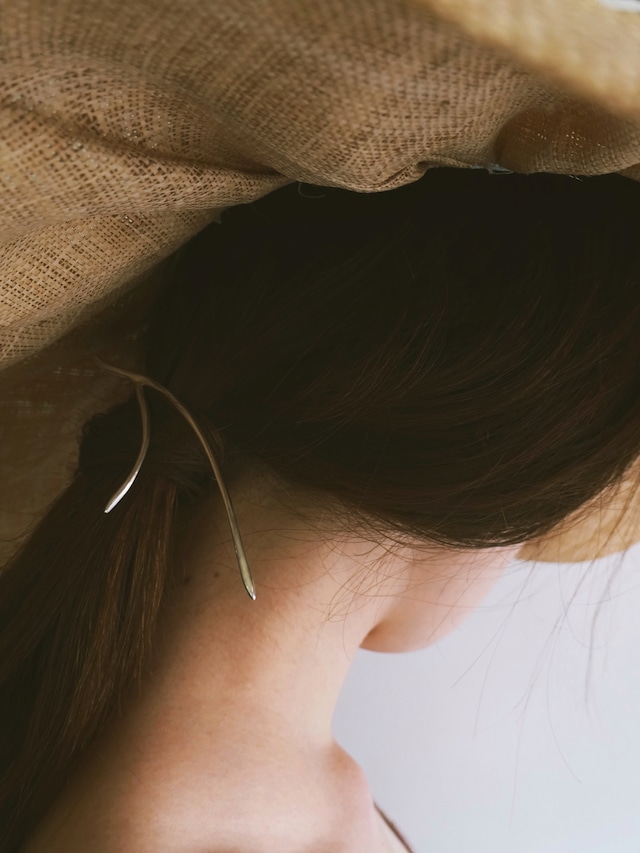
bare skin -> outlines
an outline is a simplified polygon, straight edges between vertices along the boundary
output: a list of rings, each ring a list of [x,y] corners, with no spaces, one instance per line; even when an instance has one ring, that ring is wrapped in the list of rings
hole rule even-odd
[[[394,553],[361,538],[339,539],[311,530],[269,498],[269,485],[249,478],[235,488],[232,496],[258,599],[252,603],[242,584],[222,499],[216,494],[195,517],[185,522],[180,566],[184,576],[162,618],[161,638],[143,692],[128,703],[122,716],[95,743],[50,819],[46,846],[28,846],[23,853],[73,853],[88,849],[98,853],[232,853],[357,853],[389,850],[364,772],[332,738],[331,721],[338,696],[358,648],[391,653],[421,649],[443,636],[477,606],[522,546],[471,552],[406,547]]]

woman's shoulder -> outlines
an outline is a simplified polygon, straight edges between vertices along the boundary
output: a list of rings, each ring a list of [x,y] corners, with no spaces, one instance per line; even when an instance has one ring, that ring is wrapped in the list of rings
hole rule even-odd
[[[373,802],[363,771],[345,759],[345,771],[334,776],[318,772],[319,763],[286,772],[271,763],[253,762],[254,772],[233,778],[233,773],[217,772],[213,763],[209,774],[200,769],[190,772],[191,763],[162,762],[162,772],[155,772],[149,761],[134,763],[119,754],[114,742],[112,752],[94,750],[79,767],[20,853],[153,853],[329,853],[406,853],[406,849],[392,832]]]

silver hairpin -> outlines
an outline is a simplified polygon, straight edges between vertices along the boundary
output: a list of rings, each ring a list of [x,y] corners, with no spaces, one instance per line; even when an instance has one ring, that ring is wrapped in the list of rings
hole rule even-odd
[[[148,377],[108,365],[99,358],[94,356],[94,360],[103,368],[115,374],[127,377],[135,383],[138,402],[141,410],[143,434],[142,445],[135,464],[127,479],[110,500],[103,512],[108,513],[114,508],[130,489],[139,472],[148,449],[150,436],[148,407],[143,392],[143,386],[147,385],[154,388],[164,395],[180,412],[192,426],[203,446],[213,470],[224,501],[232,534],[234,546],[244,586],[251,599],[257,600],[251,573],[245,553],[240,533],[230,497],[227,491],[220,471],[214,456],[203,434],[195,421],[186,408],[164,387]]]

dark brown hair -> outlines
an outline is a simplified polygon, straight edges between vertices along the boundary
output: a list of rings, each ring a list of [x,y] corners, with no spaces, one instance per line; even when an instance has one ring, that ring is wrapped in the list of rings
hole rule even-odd
[[[398,190],[369,194],[292,183],[255,203],[231,208],[177,252],[145,328],[146,374],[170,389],[200,423],[217,455],[230,493],[240,472],[262,465],[290,488],[314,494],[334,508],[337,523],[380,540],[388,537],[469,550],[515,544],[543,535],[614,486],[640,454],[640,185],[620,176],[492,175],[482,170],[441,168]],[[217,487],[204,452],[190,426],[158,392],[145,388],[151,416],[151,446],[135,484],[109,515],[103,508],[130,471],[141,443],[140,414],[132,384],[130,399],[84,425],[76,477],[43,516],[0,577],[0,852],[13,853],[61,789],[75,763],[132,686],[139,686],[152,648],[159,610],[169,590],[178,510],[193,508]]]

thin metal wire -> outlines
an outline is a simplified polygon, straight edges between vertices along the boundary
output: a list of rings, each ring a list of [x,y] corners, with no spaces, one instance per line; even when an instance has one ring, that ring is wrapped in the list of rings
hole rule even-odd
[[[244,586],[251,599],[256,600],[253,580],[244,549],[234,510],[217,462],[202,432],[188,410],[164,387],[148,377],[106,364],[99,358],[94,356],[94,360],[103,368],[115,374],[127,377],[135,383],[138,401],[142,416],[143,442],[134,467],[124,483],[112,497],[104,511],[108,513],[114,508],[129,490],[138,475],[149,446],[150,434],[148,407],[143,392],[143,386],[147,385],[159,391],[174,405],[192,426],[203,446],[213,470],[224,501],[232,534],[234,546]]]

